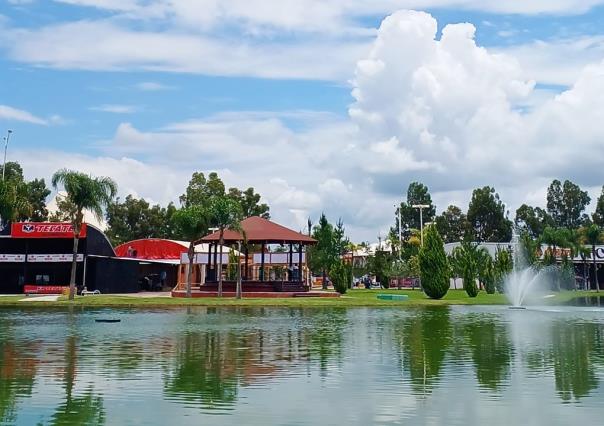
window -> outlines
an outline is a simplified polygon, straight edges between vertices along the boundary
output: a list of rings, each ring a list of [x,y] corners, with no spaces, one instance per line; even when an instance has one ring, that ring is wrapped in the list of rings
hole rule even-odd
[[[35,284],[38,285],[48,285],[50,282],[50,276],[48,275],[36,275],[35,280]]]

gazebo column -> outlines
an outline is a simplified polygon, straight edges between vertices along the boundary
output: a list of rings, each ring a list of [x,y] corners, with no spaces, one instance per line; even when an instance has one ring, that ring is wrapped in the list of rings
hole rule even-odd
[[[213,262],[213,281],[217,281],[218,280],[217,273],[217,269],[218,251],[218,242],[216,242],[214,243]]]
[[[210,242],[208,245],[208,258],[206,276],[206,281],[210,281],[211,280],[212,260],[212,245]]]
[[[249,251],[247,247],[247,245],[244,250],[245,256],[245,269],[244,280],[246,280],[247,281],[249,277],[248,276],[249,258]]]
[[[289,246],[289,253],[288,272],[288,281],[293,281],[293,243],[290,243]]]
[[[261,281],[263,282],[265,277],[264,271],[265,255],[265,242],[262,242],[261,247],[261,263],[259,275]]]
[[[302,266],[303,268],[302,255],[302,247],[303,247],[302,243],[300,243],[298,248],[298,252],[299,260],[298,258],[299,263],[298,272],[298,281],[301,282],[303,281],[302,275],[303,277],[303,271]]]

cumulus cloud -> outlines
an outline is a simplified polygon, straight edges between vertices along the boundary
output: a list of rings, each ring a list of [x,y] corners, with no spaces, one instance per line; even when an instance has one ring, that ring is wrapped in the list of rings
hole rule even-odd
[[[394,219],[394,203],[401,198],[411,180],[427,182],[440,209],[453,202],[465,208],[473,188],[494,184],[511,212],[522,202],[543,203],[545,189],[552,178],[571,178],[594,193],[602,182],[598,171],[604,159],[603,135],[600,124],[604,111],[604,64],[598,59],[578,73],[565,92],[536,99],[540,94],[522,57],[516,58],[512,51],[498,51],[477,45],[474,25],[466,23],[445,26],[439,34],[437,22],[430,14],[400,10],[384,20],[366,52],[358,57],[351,82],[353,100],[347,118],[325,113],[304,111],[273,112],[269,111],[232,112],[171,123],[159,123],[153,131],[125,122],[119,125],[113,137],[100,143],[101,157],[67,156],[62,160],[58,153],[37,154],[23,159],[30,170],[47,170],[54,162],[98,174],[114,174],[125,195],[129,192],[162,202],[177,200],[193,170],[217,170],[229,186],[254,186],[271,206],[276,220],[302,230],[308,216],[315,217],[324,210],[333,220],[341,215],[355,239],[374,239],[379,231],[383,235]],[[284,70],[292,68],[288,55],[283,55]],[[122,53],[124,61],[130,60],[127,48]],[[68,57],[79,58],[77,51],[68,53]],[[294,119],[303,125],[288,125]]]

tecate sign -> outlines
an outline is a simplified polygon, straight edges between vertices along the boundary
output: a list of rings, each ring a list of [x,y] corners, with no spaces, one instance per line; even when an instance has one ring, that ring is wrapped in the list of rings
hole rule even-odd
[[[13,223],[11,227],[11,236],[14,238],[73,238],[73,226],[68,223]],[[79,237],[83,239],[86,235],[87,228],[86,224],[82,224]]]

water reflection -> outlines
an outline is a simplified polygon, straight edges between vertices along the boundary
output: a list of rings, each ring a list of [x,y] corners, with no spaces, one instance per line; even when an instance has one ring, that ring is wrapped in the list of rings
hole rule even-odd
[[[596,367],[597,355],[602,355],[601,327],[592,323],[564,323],[556,321],[552,327],[551,332],[552,345],[550,358],[554,368],[556,388],[561,399],[565,401],[578,400],[588,395],[597,388],[599,383],[596,373]]]
[[[411,320],[403,322],[395,331],[395,338],[397,342],[397,347],[402,350],[401,356],[403,368],[409,375],[412,387],[417,394],[424,396],[429,393],[438,381],[442,372],[444,361],[451,342],[450,317],[449,308],[445,307],[419,309]]]
[[[512,358],[512,343],[506,326],[498,318],[491,315],[471,314],[464,318],[461,327],[467,342],[467,346],[470,350],[478,383],[483,387],[495,392],[509,377],[509,371]]]
[[[94,425],[124,423],[125,416],[137,424],[166,424],[178,419],[185,423],[209,414],[223,414],[212,418],[211,424],[245,423],[250,424],[290,423],[309,424],[344,422],[344,418],[333,414],[334,405],[346,410],[348,423],[401,423],[404,416],[413,423],[479,424],[486,420],[480,412],[455,411],[457,407],[442,408],[451,396],[512,416],[523,411],[522,400],[537,400],[550,424],[560,424],[564,418],[549,415],[556,405],[600,407],[604,404],[601,379],[604,373],[604,315],[599,311],[564,310],[560,312],[512,312],[503,308],[438,307],[423,309],[291,309],[251,308],[231,309],[207,308],[165,311],[111,311],[124,320],[119,324],[99,326],[93,320],[105,312],[93,311],[76,312],[0,310],[0,424]],[[304,406],[312,399],[312,413]],[[273,410],[285,417],[270,417]],[[411,407],[402,418],[402,407]],[[579,418],[584,413],[568,411]]]

